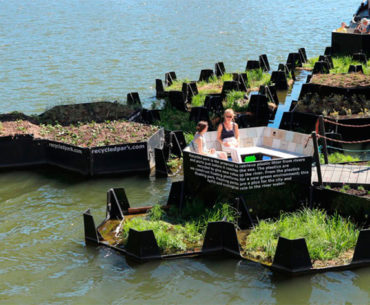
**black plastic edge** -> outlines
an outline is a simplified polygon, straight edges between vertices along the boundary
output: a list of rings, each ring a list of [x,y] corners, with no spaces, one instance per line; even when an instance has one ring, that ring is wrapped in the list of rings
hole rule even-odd
[[[93,216],[91,215],[90,208],[83,213],[84,225],[84,227],[85,241],[87,245],[95,245],[95,246],[99,245],[99,234],[96,228]]]
[[[279,237],[278,243],[273,261],[272,268],[279,269],[290,273],[306,271],[312,269],[312,266],[305,239],[303,238],[290,240],[282,237]]]
[[[184,181],[175,181],[177,182],[172,182],[170,191],[167,202],[167,206],[173,206],[177,207],[181,210],[184,200]]]
[[[128,238],[127,244],[125,248],[127,255],[132,257],[141,261],[145,260],[156,259],[160,259],[161,257],[160,249],[159,248],[153,232],[152,230],[142,231],[137,231],[130,228]]]
[[[226,252],[236,256],[240,257],[240,250],[236,232],[234,224],[229,222],[223,221],[213,222],[208,223],[204,240],[202,250],[203,253],[218,252]]]
[[[166,162],[163,150],[164,149],[154,148],[155,162],[155,171],[156,177],[168,177],[169,170]]]
[[[370,229],[365,229],[367,230],[361,230],[356,244],[355,251],[353,256],[352,263],[361,263],[365,261],[370,263]]]
[[[125,214],[127,214],[127,212],[130,207],[130,205],[125,192],[124,188],[112,188],[107,191],[107,204],[106,219],[123,219]]]

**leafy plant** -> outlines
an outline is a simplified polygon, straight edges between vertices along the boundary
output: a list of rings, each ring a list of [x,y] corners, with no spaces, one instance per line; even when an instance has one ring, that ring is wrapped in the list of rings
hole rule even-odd
[[[186,143],[189,144],[194,138],[194,134],[192,133],[184,132],[184,135]]]
[[[161,206],[157,204],[153,206],[148,213],[148,218],[153,221],[157,221],[162,220],[165,214],[165,213]]]
[[[171,154],[168,161],[167,160],[167,165],[170,169],[172,173],[173,173],[180,169],[182,165],[183,162],[183,158],[179,158],[175,155]]]

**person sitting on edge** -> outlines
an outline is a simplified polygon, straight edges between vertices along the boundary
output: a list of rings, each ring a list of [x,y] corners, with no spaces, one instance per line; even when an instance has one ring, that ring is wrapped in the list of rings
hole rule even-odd
[[[338,32],[347,33],[347,29],[349,28],[345,22],[342,22],[341,25],[342,26],[335,31]]]
[[[197,132],[195,135],[193,140],[190,144],[194,152],[204,155],[215,157],[223,159],[227,159],[227,156],[225,152],[220,151],[216,151],[214,148],[208,149],[206,143],[204,136],[208,129],[208,123],[205,121],[199,121],[196,127]]]
[[[235,115],[233,110],[231,109],[226,109],[224,113],[224,122],[218,126],[217,133],[217,139],[221,145],[223,150],[223,151],[230,152],[234,149],[239,147],[239,133],[238,124],[233,121]]]
[[[363,18],[357,26],[355,30],[355,33],[369,33],[370,28],[369,25],[369,20],[365,18]]]

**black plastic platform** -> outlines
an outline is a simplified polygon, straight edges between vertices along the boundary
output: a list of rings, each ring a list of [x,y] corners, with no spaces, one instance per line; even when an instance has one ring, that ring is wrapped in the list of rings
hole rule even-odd
[[[88,176],[92,176],[133,172],[149,172],[154,165],[154,148],[163,148],[164,138],[164,130],[160,129],[146,141],[142,142],[86,148],[49,140],[40,139],[36,139],[31,135],[0,137],[0,168],[10,168],[34,166],[43,164],[52,165]]]

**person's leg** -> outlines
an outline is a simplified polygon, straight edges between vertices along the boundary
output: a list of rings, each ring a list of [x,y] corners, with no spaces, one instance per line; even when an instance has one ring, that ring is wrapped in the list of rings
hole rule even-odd
[[[221,159],[227,160],[227,156],[226,152],[220,151],[215,152],[217,153],[217,157]]]
[[[242,161],[240,157],[239,151],[238,148],[233,148],[231,151],[231,158],[233,162],[236,162],[241,163]]]

